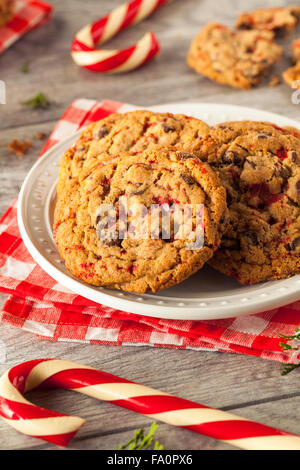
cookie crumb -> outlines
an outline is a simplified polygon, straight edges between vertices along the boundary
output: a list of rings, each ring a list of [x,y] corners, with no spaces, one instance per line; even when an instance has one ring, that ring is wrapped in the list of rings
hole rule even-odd
[[[41,132],[37,132],[39,133],[36,133],[35,138],[38,140],[44,140],[46,138],[46,134]]]
[[[269,87],[274,87],[280,84],[281,82],[280,78],[278,76],[272,75],[269,82]]]
[[[17,139],[13,139],[10,143],[8,147],[11,152],[16,154],[20,157],[22,157],[32,145],[33,144],[29,141],[21,141]]]

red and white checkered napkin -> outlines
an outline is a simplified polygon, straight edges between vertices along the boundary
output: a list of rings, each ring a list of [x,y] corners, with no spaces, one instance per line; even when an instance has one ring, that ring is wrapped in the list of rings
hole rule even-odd
[[[7,49],[23,35],[29,31],[41,25],[50,20],[52,12],[52,6],[44,2],[37,0],[19,0],[16,2],[15,15],[11,21],[3,27],[0,28],[0,53]]]
[[[57,283],[36,264],[24,246],[18,230],[15,201],[0,220],[0,291],[11,294],[4,307],[0,317],[1,321],[33,333],[44,339],[76,341],[114,345],[148,345],[160,347],[243,353],[284,362],[295,362],[292,352],[283,353],[279,345],[278,333],[293,334],[300,321],[300,302],[257,315],[214,321],[179,321],[150,318],[127,313],[100,305],[75,294]],[[129,105],[108,101],[99,102],[82,99],[75,101],[67,110],[55,128],[43,151],[73,133],[80,127],[117,111],[133,109]]]

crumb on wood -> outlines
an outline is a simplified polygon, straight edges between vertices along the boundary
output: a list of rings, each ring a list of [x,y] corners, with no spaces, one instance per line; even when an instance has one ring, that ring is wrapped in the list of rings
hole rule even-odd
[[[280,84],[281,82],[280,78],[278,76],[273,75],[270,79],[269,84],[270,87],[274,87]]]
[[[41,132],[39,132],[35,134],[35,138],[38,140],[44,140],[46,138],[46,134]]]
[[[20,157],[22,157],[32,145],[33,144],[29,141],[21,141],[17,139],[13,139],[10,143],[8,147],[11,152],[16,154]]]

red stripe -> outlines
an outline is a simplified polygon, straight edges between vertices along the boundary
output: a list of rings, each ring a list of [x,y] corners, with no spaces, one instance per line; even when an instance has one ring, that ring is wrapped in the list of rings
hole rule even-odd
[[[53,7],[52,6],[52,5],[39,1],[31,0],[30,3],[31,5],[35,6],[40,9],[47,13],[52,12]]]
[[[227,420],[229,421],[219,421],[189,426],[182,426],[186,429],[202,434],[204,434],[219,440],[231,440],[255,437],[283,435],[291,435],[291,434],[257,423],[250,421]]]
[[[18,365],[9,370],[8,377],[13,386],[22,394],[23,394],[25,388],[26,380],[29,374],[34,367],[40,363],[51,360],[54,360],[52,359],[38,359],[30,361]]]
[[[61,446],[66,447],[70,441],[71,441],[78,431],[77,429],[76,431],[69,433],[55,435],[41,436],[31,436],[37,438],[38,438],[51,443]]]
[[[91,35],[95,46],[99,41],[100,41],[105,29],[109,16],[110,15],[108,15],[104,17],[95,22],[91,25]]]
[[[22,242],[22,239],[17,235],[13,235],[7,232],[2,232],[0,235],[0,252],[6,255],[11,255]]]
[[[156,8],[155,6],[155,10],[164,5],[164,4],[169,2],[171,0],[158,0],[157,3]]]
[[[64,414],[38,407],[30,404],[20,403],[0,397],[0,416],[7,419],[13,420],[36,419],[58,417],[64,417],[69,415]]]
[[[139,396],[131,398],[118,400],[112,400],[111,402],[116,405],[142,414],[152,414],[190,408],[200,409],[208,408],[200,404],[183,399],[173,396],[153,395],[151,396]]]
[[[108,373],[96,370],[82,369],[69,369],[57,373],[53,375],[40,384],[38,388],[61,388],[72,389],[89,386],[100,384],[111,383],[132,383],[124,379],[122,379]]]
[[[127,11],[124,19],[123,22],[120,27],[119,31],[120,31],[126,28],[131,25],[138,13],[143,2],[143,0],[135,0],[131,2],[130,2],[127,7]]]
[[[92,51],[96,50],[95,48],[91,47],[88,46],[77,39],[75,38],[73,41],[71,48],[71,51],[75,52],[80,51]]]
[[[160,45],[155,35],[151,32],[151,45],[148,54],[144,60],[141,64],[142,65],[143,65],[149,61],[160,52]]]
[[[29,24],[29,22],[21,17],[15,16],[9,23],[8,25],[9,29],[13,30],[16,33],[21,33]]]
[[[125,61],[126,62],[136,49],[135,45],[127,49],[120,51],[111,57],[107,59],[88,66],[83,67],[93,71],[105,73],[115,69],[122,65]]]

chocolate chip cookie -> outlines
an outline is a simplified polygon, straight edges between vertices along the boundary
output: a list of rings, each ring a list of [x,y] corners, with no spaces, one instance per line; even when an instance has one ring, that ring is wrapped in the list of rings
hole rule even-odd
[[[293,56],[295,65],[286,70],[283,74],[283,77],[286,83],[290,86],[296,89],[300,87],[300,39],[299,39],[295,41],[294,42],[292,46],[293,52]]]
[[[61,172],[65,171],[66,179],[70,176],[77,177],[85,167],[90,168],[91,164],[97,165],[99,161],[109,155],[116,155],[121,152],[132,151],[138,151],[155,146],[172,146],[192,152],[204,152],[204,143],[208,136],[209,126],[198,119],[182,115],[174,115],[170,113],[155,113],[142,110],[120,114],[113,114],[102,120],[89,126],[84,130],[76,143],[64,156],[61,165]]]
[[[278,60],[282,53],[282,48],[273,41],[273,33],[270,31],[258,31],[258,30],[234,32],[227,27],[216,23],[211,23],[206,26],[192,42],[187,58],[187,64],[198,73],[219,83],[237,88],[248,89],[259,84],[274,62]]]
[[[217,176],[208,165],[189,152],[172,150],[156,146],[145,150],[137,150],[108,156],[95,165],[93,160],[85,162],[85,166],[75,178],[70,171],[67,177],[65,164],[61,166],[58,188],[58,200],[55,212],[54,235],[61,256],[70,272],[75,276],[89,284],[139,293],[164,289],[181,282],[200,269],[220,245],[220,241],[228,220],[228,213],[226,203],[226,193]],[[182,232],[178,210],[187,207],[191,229]],[[102,125],[98,124],[89,131],[99,132]],[[163,214],[171,221],[168,231]],[[153,232],[152,220],[158,221]],[[124,223],[124,211],[128,215]],[[202,209],[202,217],[198,218]]]
[[[223,273],[236,278],[242,284],[250,284],[273,279],[286,278],[300,273],[300,140],[296,132],[265,123],[238,122],[221,124],[211,129],[211,136],[214,141],[214,147],[208,157],[208,163],[219,172],[221,180],[227,191],[227,200],[230,216],[229,228],[223,237],[220,248],[209,262],[211,266]]]
[[[295,29],[296,25],[300,22],[300,7],[281,7],[266,9],[260,9],[247,13],[243,13],[237,18],[236,27],[242,29],[257,29],[267,31],[273,31],[278,36],[284,36]]]

